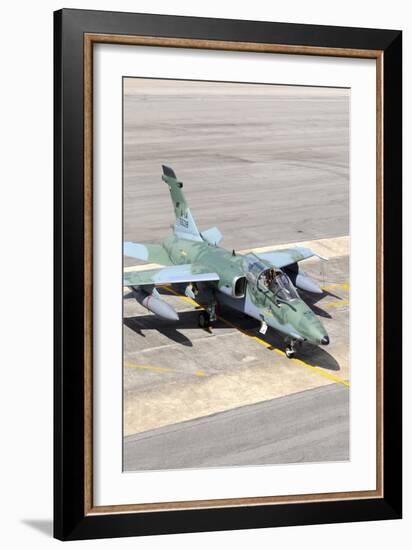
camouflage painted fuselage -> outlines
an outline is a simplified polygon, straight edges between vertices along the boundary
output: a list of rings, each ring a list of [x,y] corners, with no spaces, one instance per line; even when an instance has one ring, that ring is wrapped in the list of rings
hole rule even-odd
[[[265,332],[268,326],[285,334],[291,345],[286,353],[294,352],[293,341],[305,340],[317,345],[327,345],[329,341],[326,331],[320,321],[299,295],[295,287],[311,292],[322,293],[321,288],[298,267],[298,262],[318,254],[307,248],[301,247],[240,255],[217,246],[223,237],[215,226],[200,233],[182,191],[183,185],[171,167],[163,166],[162,179],[168,186],[175,216],[174,232],[163,241],[162,245],[124,242],[124,254],[144,261],[157,263],[163,266],[142,271],[138,269],[128,270],[124,275],[124,285],[129,287],[137,301],[159,316],[171,320],[178,320],[178,313],[162,300],[155,287],[167,284],[181,284],[186,295],[195,297],[193,289],[198,291],[198,298],[205,306],[211,318],[215,317],[215,303],[221,303],[261,321],[261,331]]]
[[[194,274],[197,270],[202,271],[213,271],[219,275],[219,281],[206,283],[208,287],[214,289],[218,301],[234,309],[241,311],[296,340],[304,340],[317,345],[324,343],[327,333],[321,322],[309,307],[296,293],[296,297],[288,300],[280,300],[270,288],[263,288],[252,280],[247,271],[245,259],[251,257],[237,254],[207,242],[180,238],[173,234],[164,240],[163,245],[173,265],[192,264]],[[263,260],[259,262],[269,269],[271,265]]]

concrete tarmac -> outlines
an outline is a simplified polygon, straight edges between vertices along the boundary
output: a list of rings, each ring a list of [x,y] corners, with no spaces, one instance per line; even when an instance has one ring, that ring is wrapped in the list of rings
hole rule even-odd
[[[225,248],[243,249],[273,244],[349,235],[349,90],[343,89],[214,83],[201,83],[138,79],[124,79],[124,238],[138,242],[160,242],[168,233],[174,216],[167,187],[161,180],[161,164],[170,165],[183,182],[186,198],[200,229],[218,226],[223,235]]]
[[[235,409],[225,412],[127,437],[124,444],[124,470],[129,471],[214,467],[311,462],[342,461],[349,459],[349,425],[347,421],[349,410],[349,391],[338,383],[327,386]]]
[[[329,244],[344,240],[349,233],[349,90],[337,89],[124,79],[124,239],[146,243],[162,242],[174,220],[168,189],[161,179],[161,164],[170,165],[184,183],[184,193],[200,230],[215,226],[223,233],[225,249],[243,250],[304,241],[319,243],[319,252],[327,256]],[[250,453],[241,452],[246,464],[264,463],[264,438],[270,446],[280,433],[271,432],[256,434],[239,433],[239,427],[258,418],[267,426],[275,409],[280,428],[289,426],[291,437],[284,439],[283,447],[270,448],[266,459],[277,462],[311,460],[345,460],[348,455],[347,431],[349,427],[348,409],[342,404],[338,437],[326,428],[331,416],[330,400],[336,386],[340,395],[349,394],[349,259],[347,250],[332,258],[323,271],[320,262],[305,261],[304,269],[326,289],[319,298],[306,297],[331,335],[331,344],[323,349],[305,346],[296,360],[285,359],[283,338],[270,329],[264,337],[258,333],[257,322],[225,310],[210,333],[198,328],[196,305],[161,288],[164,297],[180,314],[180,321],[174,325],[153,316],[133,300],[124,300],[124,404],[125,468],[186,467],[178,445],[186,445],[188,467],[196,467],[199,455],[188,439],[194,425],[202,431],[204,454],[215,447],[207,466],[236,464],[237,449],[222,445],[231,428],[236,429],[239,446],[246,446],[250,435]],[[325,427],[311,443],[290,412],[291,403],[314,423],[306,428],[312,432],[318,423]],[[171,457],[169,466],[156,460],[160,448]],[[125,267],[139,263],[135,259],[125,258]],[[218,416],[220,420],[208,429],[207,423]],[[142,463],[142,448],[149,456]],[[307,397],[312,390],[319,401]],[[288,416],[296,421],[292,428],[288,423]],[[308,442],[308,452],[303,454],[304,442]]]
[[[124,300],[124,431],[125,435],[141,432],[203,416],[337,382],[345,386],[349,378],[349,294],[347,257],[336,257],[328,260],[324,274],[320,260],[305,260],[304,270],[325,288],[324,294],[313,296],[302,293],[303,297],[320,318],[330,337],[330,344],[324,348],[305,344],[299,349],[296,359],[287,359],[283,353],[285,345],[281,334],[269,328],[265,336],[258,332],[259,322],[223,307],[219,318],[210,331],[199,328],[197,306],[185,297],[177,296],[165,289],[160,288],[164,299],[180,314],[178,323],[165,321],[148,312],[133,299]]]

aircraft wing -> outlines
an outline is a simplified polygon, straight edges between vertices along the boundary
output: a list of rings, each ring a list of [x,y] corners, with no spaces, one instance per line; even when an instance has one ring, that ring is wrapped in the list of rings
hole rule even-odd
[[[130,242],[124,242],[123,249],[124,255],[152,263],[155,263],[163,265],[173,265],[166,251],[162,245],[158,244],[146,244]]]
[[[191,264],[183,264],[181,265],[176,265],[155,269],[130,271],[124,272],[124,286],[159,285],[188,282],[187,283],[195,282],[218,281],[219,277],[217,273],[204,270]]]
[[[308,258],[315,256],[319,257],[322,259],[326,259],[321,256],[309,248],[301,247],[292,248],[260,253],[253,253],[261,259],[266,261],[270,263],[275,267],[282,268]]]

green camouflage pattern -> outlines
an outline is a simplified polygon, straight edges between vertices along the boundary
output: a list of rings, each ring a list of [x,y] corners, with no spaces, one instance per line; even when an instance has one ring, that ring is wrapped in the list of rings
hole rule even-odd
[[[251,254],[242,255],[225,249],[202,237],[195,224],[182,191],[182,184],[176,177],[171,169],[164,167],[163,180],[168,184],[176,218],[175,230],[159,245],[125,243],[125,254],[136,253],[135,257],[149,261],[157,261],[166,267],[157,269],[129,271],[124,274],[124,284],[131,287],[183,283],[195,283],[212,291],[217,301],[245,313],[294,340],[305,340],[317,345],[329,343],[326,331],[319,319],[299,295],[291,281],[281,268],[294,264],[315,254],[311,249],[301,247]],[[271,285],[264,283],[272,277]],[[220,235],[217,229],[213,228],[215,234]]]

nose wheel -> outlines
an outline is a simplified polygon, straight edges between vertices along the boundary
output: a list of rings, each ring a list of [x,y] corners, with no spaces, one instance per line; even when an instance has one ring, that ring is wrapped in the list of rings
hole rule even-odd
[[[285,349],[285,353],[287,358],[290,359],[294,357],[296,353],[296,346],[298,342],[297,340],[291,339],[287,339],[286,341],[287,345]]]
[[[285,352],[287,358],[290,359],[294,357],[296,352],[296,350],[290,347],[286,347]]]

